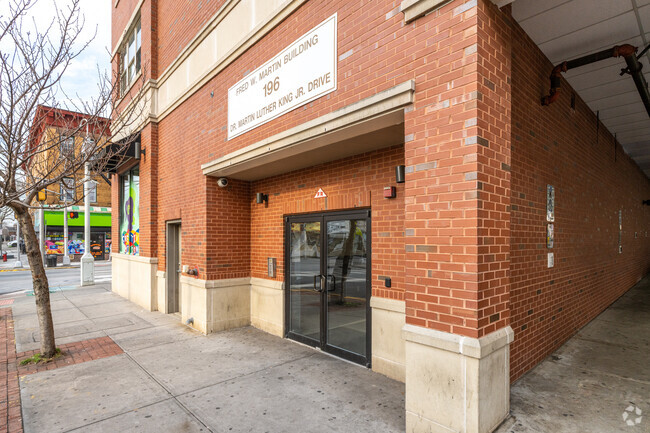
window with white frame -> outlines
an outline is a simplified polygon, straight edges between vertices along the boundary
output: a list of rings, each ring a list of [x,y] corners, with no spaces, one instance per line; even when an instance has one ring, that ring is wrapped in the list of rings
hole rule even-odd
[[[119,55],[120,95],[123,96],[130,86],[140,71],[141,67],[141,27],[140,18],[126,35],[123,46],[120,50]]]
[[[89,188],[88,195],[91,203],[96,203],[97,201],[97,182],[93,181],[92,181],[90,182],[89,183]]]
[[[73,202],[75,197],[75,187],[73,178],[63,178],[60,187],[60,200],[67,202]]]
[[[70,136],[63,136],[61,137],[60,146],[61,154],[66,155],[72,154],[74,151],[74,137]]]

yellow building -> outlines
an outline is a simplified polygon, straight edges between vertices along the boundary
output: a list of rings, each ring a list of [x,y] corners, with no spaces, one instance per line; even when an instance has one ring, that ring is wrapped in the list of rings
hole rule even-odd
[[[28,181],[37,181],[43,178],[58,180],[48,187],[41,202],[43,209],[43,223],[45,227],[45,252],[49,255],[64,256],[64,220],[68,218],[68,252],[72,261],[78,260],[84,252],[84,177],[83,168],[72,172],[69,168],[71,161],[79,157],[86,135],[84,120],[101,125],[90,129],[88,136],[95,140],[102,140],[99,129],[108,128],[109,120],[75,112],[43,106],[39,106],[30,135],[30,149],[34,154],[27,165]],[[96,259],[102,260],[109,257],[111,243],[111,187],[108,179],[98,174],[92,176],[91,188],[89,193],[91,205],[90,221],[91,225],[91,252]],[[38,233],[41,225],[39,211],[34,208],[32,216]],[[35,199],[31,206],[39,207],[39,202]]]

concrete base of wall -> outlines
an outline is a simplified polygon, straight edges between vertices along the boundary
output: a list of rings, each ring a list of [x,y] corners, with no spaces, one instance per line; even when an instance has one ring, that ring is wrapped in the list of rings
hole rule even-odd
[[[157,303],[157,309],[165,314],[169,314],[168,307],[167,297],[166,276],[166,272],[157,270],[156,275],[156,281]]]
[[[515,336],[509,326],[478,339],[427,329],[407,324],[403,329],[403,336],[406,342],[406,433],[447,433],[451,432],[468,433],[490,433],[509,415],[509,346]]]
[[[138,305],[150,311],[156,311],[158,307],[156,274],[157,270],[158,259],[154,258],[128,255],[124,254],[112,253],[112,291]]]
[[[372,310],[372,370],[399,381],[405,382],[405,345],[402,335],[402,329],[405,324],[405,302],[391,299],[372,297],[370,303]]]
[[[284,297],[284,283],[280,281],[269,280],[258,278],[250,278],[251,289],[250,308],[251,325],[257,328],[274,335],[284,337],[285,300]]]
[[[183,323],[193,318],[192,327],[206,334],[223,330],[251,325],[270,334],[283,337],[285,325],[285,295],[283,282],[258,278],[244,278],[221,280],[202,280],[181,275],[180,280],[180,312]],[[372,370],[399,381],[405,382],[405,343],[402,337],[402,329],[405,323],[405,309],[403,301],[372,297],[371,301],[372,315]],[[119,254],[113,254],[113,291],[148,310],[168,313],[166,272],[157,270],[157,259]]]
[[[180,301],[181,317],[184,324],[189,318],[193,319],[193,327],[206,334],[223,330],[250,325],[250,300],[251,294],[249,278],[243,278],[207,281],[184,276],[180,276]]]

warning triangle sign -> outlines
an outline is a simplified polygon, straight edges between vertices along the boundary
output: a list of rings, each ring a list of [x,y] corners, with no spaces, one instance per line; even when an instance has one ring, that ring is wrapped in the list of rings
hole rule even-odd
[[[323,188],[319,188],[319,189],[314,197],[315,198],[323,198],[327,197],[326,193],[321,189]]]

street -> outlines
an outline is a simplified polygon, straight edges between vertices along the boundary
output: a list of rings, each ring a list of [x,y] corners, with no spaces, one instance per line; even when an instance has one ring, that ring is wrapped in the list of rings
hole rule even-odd
[[[21,271],[7,270],[0,270],[0,295],[17,292],[32,290],[32,277],[29,269],[19,270]],[[46,268],[50,288],[78,286],[80,283],[80,267],[71,267],[52,269]],[[95,265],[95,282],[111,282],[111,262],[97,262]]]

